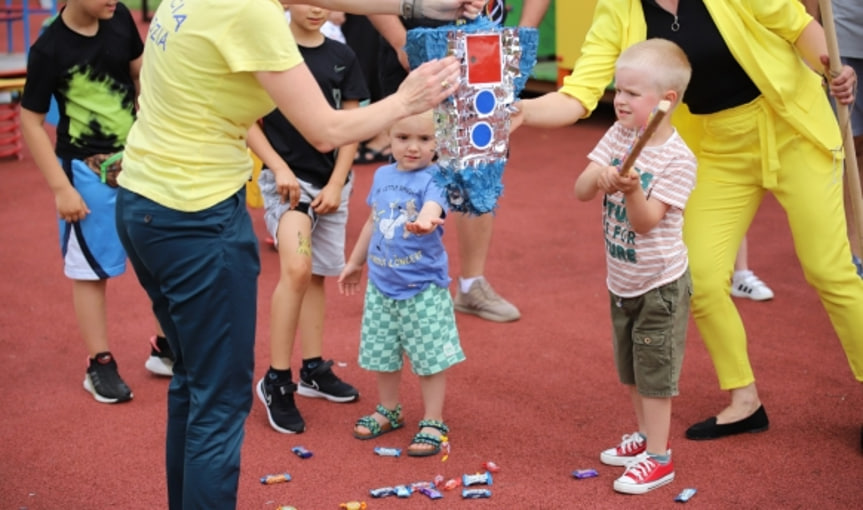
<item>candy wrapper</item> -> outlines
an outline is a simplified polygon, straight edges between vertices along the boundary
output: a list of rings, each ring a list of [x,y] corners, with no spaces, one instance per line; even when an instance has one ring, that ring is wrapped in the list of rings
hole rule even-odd
[[[370,495],[374,498],[380,498],[390,496],[396,494],[396,489],[393,487],[380,487],[382,488],[370,489]]]
[[[684,488],[675,498],[675,502],[686,502],[694,496],[697,491],[693,488]]]
[[[500,471],[500,467],[494,462],[492,461],[488,461],[483,463],[482,468],[492,473],[496,473]]]
[[[296,446],[292,448],[292,452],[302,459],[306,459],[312,457],[313,453],[302,446]]]
[[[270,485],[280,483],[287,482],[291,480],[291,475],[287,473],[281,473],[279,474],[268,475],[261,477],[260,482],[265,485]]]
[[[488,471],[482,473],[472,474],[474,475],[466,474],[462,475],[462,483],[465,487],[473,485],[483,484],[488,485],[492,485],[493,481],[492,474]]]
[[[436,132],[439,172],[435,176],[438,183],[446,191],[450,209],[473,214],[483,214],[493,211],[503,190],[501,179],[508,156],[511,107],[523,88],[536,61],[538,31],[532,28],[500,27],[482,16],[471,22],[434,28],[418,28],[408,31],[405,49],[412,68],[432,59],[453,55],[462,63],[459,87],[454,94],[435,108]]]
[[[486,489],[462,489],[462,499],[471,499],[490,498],[492,494],[490,490]]]
[[[401,449],[396,448],[380,447],[374,447],[374,451],[377,455],[382,456],[399,457],[401,453]]]
[[[572,476],[577,479],[583,479],[597,477],[599,473],[594,469],[580,469],[572,472]]]

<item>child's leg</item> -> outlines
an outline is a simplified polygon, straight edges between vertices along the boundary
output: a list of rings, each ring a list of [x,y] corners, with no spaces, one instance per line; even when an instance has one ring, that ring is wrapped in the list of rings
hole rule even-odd
[[[443,421],[443,409],[445,396],[446,378],[446,371],[442,371],[435,374],[427,376],[420,376],[420,386],[424,404],[424,419]]]
[[[644,420],[644,428],[639,430],[644,430],[647,437],[647,454],[665,456],[668,449],[669,440],[672,402],[671,398],[660,398],[640,397],[641,403],[640,407],[640,412]],[[639,410],[635,412],[639,415]]]
[[[312,274],[307,289],[303,296],[299,317],[299,327],[302,357],[305,360],[322,356],[323,330],[325,311],[325,300],[324,277]]]
[[[311,246],[310,239],[311,221],[307,214],[297,211],[288,211],[280,219],[277,233],[280,268],[280,276],[271,298],[270,329],[271,367],[278,370],[289,370],[291,365],[292,350],[304,294],[308,288],[311,275]]]
[[[376,376],[379,398],[379,404],[389,411],[396,411],[399,405],[399,390],[401,379],[401,370],[389,372],[377,372]],[[366,436],[373,433],[370,429],[358,422],[353,429],[356,436]],[[383,427],[390,423],[388,418],[376,410],[371,416],[379,425]]]
[[[432,420],[443,422],[443,410],[445,397],[446,377],[446,370],[431,375],[419,377],[424,406],[424,411],[423,420]],[[425,443],[413,443],[409,449],[415,451],[432,450],[435,446]],[[443,434],[438,428],[430,427],[422,427],[419,432],[429,434],[433,436],[439,437]]]
[[[107,327],[106,296],[107,279],[98,280],[73,280],[73,302],[80,333],[84,341],[90,358],[94,358],[99,353],[109,351]]]
[[[642,398],[634,384],[626,384],[629,390],[631,402],[637,419],[638,431],[641,435],[647,436],[647,425],[646,427],[644,408],[642,402]]]

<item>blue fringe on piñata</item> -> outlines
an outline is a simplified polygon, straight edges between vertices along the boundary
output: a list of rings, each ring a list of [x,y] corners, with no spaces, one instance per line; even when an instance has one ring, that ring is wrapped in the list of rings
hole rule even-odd
[[[512,100],[519,96],[525,85],[536,62],[536,54],[539,41],[539,32],[533,28],[512,28],[502,27],[482,16],[463,24],[452,24],[434,28],[418,28],[408,31],[405,49],[412,69],[427,61],[445,57],[449,51],[448,33],[455,31],[467,34],[497,32],[504,30],[517,30],[520,53],[518,60],[518,72],[514,72],[514,62],[504,71],[510,73],[504,79],[503,86],[512,86]],[[456,165],[448,165],[445,157],[438,161],[439,172],[435,176],[436,183],[446,190],[449,203],[452,210],[474,214],[483,214],[494,211],[503,190],[502,177],[507,158],[501,156],[493,158],[467,158]],[[505,137],[508,146],[509,117],[507,113],[500,138]],[[454,101],[451,97],[448,102],[435,111],[452,110]]]

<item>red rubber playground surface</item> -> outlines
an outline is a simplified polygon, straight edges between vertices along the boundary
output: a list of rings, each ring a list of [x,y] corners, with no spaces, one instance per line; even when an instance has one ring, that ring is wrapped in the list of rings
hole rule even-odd
[[[459,314],[458,323],[468,360],[450,371],[445,419],[452,430],[450,459],[375,456],[374,446],[406,448],[422,415],[417,379],[407,374],[402,385],[407,427],[372,441],[351,438],[352,423],[376,405],[374,376],[356,365],[362,297],[342,297],[331,280],[324,355],[338,361],[337,372],[362,391],[359,403],[337,404],[297,397],[309,428],[303,435],[281,435],[269,427],[263,405],[256,400],[246,426],[239,494],[239,509],[274,510],[281,504],[304,510],[338,509],[341,502],[365,500],[369,509],[475,509],[668,508],[683,488],[697,488],[689,508],[858,508],[863,494],[863,462],[859,446],[863,409],[863,389],[852,377],[837,340],[815,294],[803,280],[782,211],[771,197],[765,201],[750,232],[752,266],[777,294],[771,303],[737,302],[751,335],[750,351],[764,402],[773,424],[768,432],[695,443],[682,437],[687,426],[718,411],[726,402],[698,333],[691,326],[679,397],[674,402],[672,441],[677,478],[672,484],[642,496],[619,495],[611,487],[623,469],[599,464],[599,453],[636,428],[627,395],[617,382],[612,362],[599,203],[577,203],[570,190],[589,150],[612,120],[606,111],[589,120],[560,130],[522,129],[515,134],[486,275],[498,290],[518,305],[524,317],[516,323],[498,324]],[[121,405],[98,404],[82,388],[85,354],[72,311],[70,284],[63,275],[57,247],[53,200],[29,154],[22,159],[0,162],[0,301],[0,385],[0,509],[154,509],[166,507],[164,440],[167,380],[150,375],[144,368],[152,326],[146,299],[131,271],[109,284],[109,314],[112,349],[136,398]],[[474,473],[489,459],[499,465],[488,500],[462,500],[456,491],[435,502],[418,493],[407,499],[371,499],[372,488]],[[267,368],[269,297],[277,278],[277,256],[262,240],[256,378]],[[358,167],[348,237],[351,245],[368,213],[364,201],[374,166]],[[451,274],[458,274],[456,231],[450,223],[445,236],[452,257]],[[264,487],[260,476],[287,471],[293,481]],[[575,480],[570,473],[591,467],[599,471],[597,478]],[[264,240],[261,210],[253,210],[255,231]],[[297,444],[315,454],[304,461],[290,452]]]

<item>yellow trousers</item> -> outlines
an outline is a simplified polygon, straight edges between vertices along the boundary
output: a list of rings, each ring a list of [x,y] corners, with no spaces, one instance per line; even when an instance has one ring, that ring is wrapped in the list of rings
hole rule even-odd
[[[796,251],[807,281],[817,292],[843,347],[855,378],[863,383],[863,281],[856,273],[847,236],[843,202],[842,162],[798,133],[760,98],[748,104],[703,117],[705,134],[697,154],[699,162],[696,187],[687,204],[685,212],[684,239],[688,247],[693,285],[692,315],[714,364],[721,388],[727,390],[744,387],[755,381],[748,356],[746,331],[730,295],[730,279],[737,250],[766,192],[771,191],[786,212]]]

